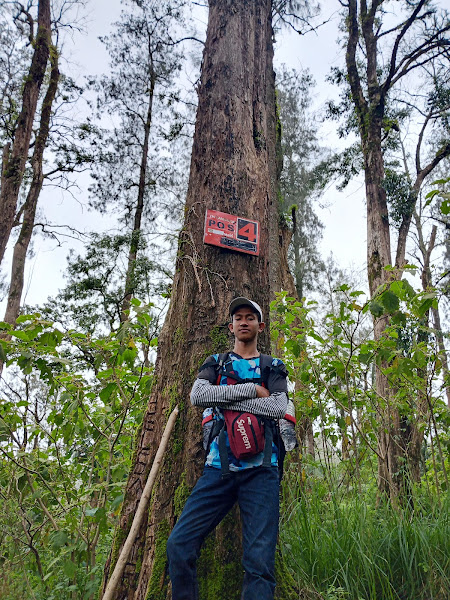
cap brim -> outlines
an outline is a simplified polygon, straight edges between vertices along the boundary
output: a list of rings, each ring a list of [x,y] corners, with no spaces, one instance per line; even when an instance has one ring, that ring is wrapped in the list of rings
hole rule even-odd
[[[257,313],[262,321],[263,320],[261,308],[254,302],[244,297],[239,297],[234,299],[230,304],[229,309],[229,313],[231,317],[236,309],[241,306],[249,306],[253,311]]]

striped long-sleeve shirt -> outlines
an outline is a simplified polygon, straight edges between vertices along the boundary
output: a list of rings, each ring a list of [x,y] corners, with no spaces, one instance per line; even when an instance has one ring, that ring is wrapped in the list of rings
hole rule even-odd
[[[249,382],[230,386],[222,385],[215,385],[204,379],[197,379],[194,383],[191,393],[191,401],[194,406],[207,407],[216,406],[221,408],[247,412],[274,419],[278,419],[283,418],[286,413],[288,400],[288,395],[284,392],[273,392],[267,397],[260,398],[256,396],[256,388],[254,383]]]

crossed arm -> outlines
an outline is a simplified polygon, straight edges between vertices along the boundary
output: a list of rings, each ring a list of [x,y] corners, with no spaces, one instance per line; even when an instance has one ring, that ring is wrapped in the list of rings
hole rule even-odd
[[[214,385],[205,379],[196,379],[191,392],[191,403],[195,406],[205,407],[217,406],[223,409],[228,409],[248,412],[270,418],[276,419],[283,418],[286,413],[288,398],[286,392],[274,392],[270,395],[265,388],[250,382],[227,386],[225,385]]]

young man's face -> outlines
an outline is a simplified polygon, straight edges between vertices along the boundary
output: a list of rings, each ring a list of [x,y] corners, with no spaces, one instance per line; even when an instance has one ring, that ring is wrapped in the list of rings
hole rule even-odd
[[[248,342],[254,340],[259,332],[263,331],[265,324],[258,321],[258,316],[249,306],[242,306],[235,311],[232,317],[232,321],[229,325],[230,330],[238,341]]]

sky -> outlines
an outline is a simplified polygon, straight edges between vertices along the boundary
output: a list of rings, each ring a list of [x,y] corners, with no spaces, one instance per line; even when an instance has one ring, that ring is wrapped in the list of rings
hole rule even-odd
[[[344,191],[339,193],[333,185],[316,202],[316,211],[325,226],[320,248],[324,259],[332,253],[341,268],[349,269],[361,278],[365,273],[366,232],[363,181],[354,181]],[[337,96],[337,91],[326,79],[332,66],[342,65],[344,52],[337,43],[339,17],[335,0],[325,0],[322,4],[321,20],[327,22],[316,31],[301,36],[294,32],[284,31],[277,36],[275,47],[275,67],[284,63],[290,68],[309,69],[313,75],[317,85],[314,93],[314,108],[320,116],[323,112],[327,100]],[[78,73],[81,81],[82,73],[99,74],[105,71],[108,65],[107,53],[98,38],[110,32],[112,23],[119,18],[121,8],[119,0],[91,0],[87,5],[84,21],[84,32],[75,31],[66,39],[63,56],[70,58],[64,66],[69,71]],[[63,285],[67,254],[72,247],[75,251],[82,251],[82,242],[74,238],[62,236],[57,239],[44,239],[35,235],[33,246],[33,255],[27,262],[23,303],[34,305],[44,302],[48,296],[54,296]],[[59,189],[43,188],[40,201],[40,210],[51,223],[65,224],[69,215],[70,224],[81,231],[91,231],[108,224],[100,223],[97,216],[86,208],[85,203],[89,178],[82,174],[78,179],[79,189],[70,194]],[[321,126],[320,135],[322,144],[327,147],[334,147],[343,143],[337,137],[335,123],[326,122]],[[199,29],[206,27],[204,11],[196,11],[195,16]],[[5,301],[0,304],[0,311],[4,311]]]

